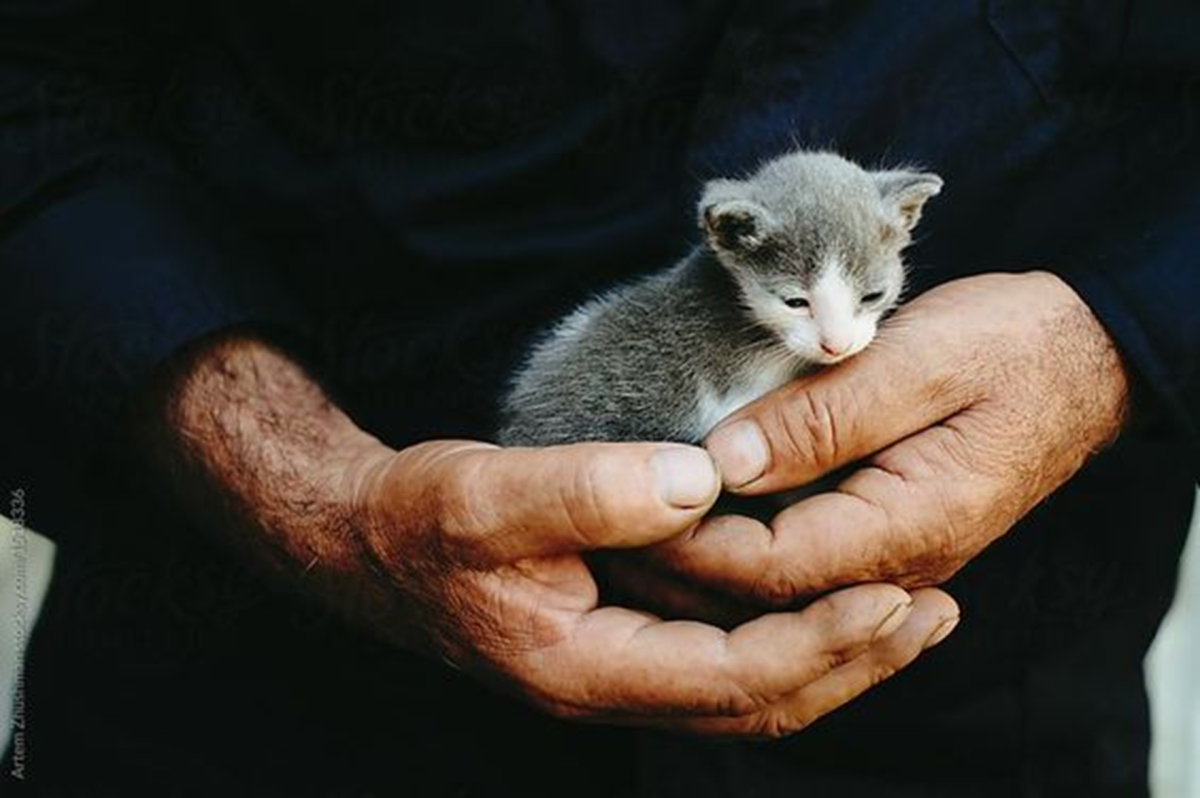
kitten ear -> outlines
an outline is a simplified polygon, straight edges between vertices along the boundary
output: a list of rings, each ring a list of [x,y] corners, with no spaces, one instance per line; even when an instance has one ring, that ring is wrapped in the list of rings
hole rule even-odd
[[[744,196],[744,183],[728,180],[714,180],[707,184],[700,205],[700,222],[710,245],[716,248],[734,252],[753,250],[761,245],[774,225],[774,220],[766,208]]]
[[[943,186],[942,178],[934,173],[905,170],[890,170],[871,173],[881,196],[887,204],[895,209],[905,230],[910,231],[916,226],[920,218],[922,209],[927,200],[940,193]]]

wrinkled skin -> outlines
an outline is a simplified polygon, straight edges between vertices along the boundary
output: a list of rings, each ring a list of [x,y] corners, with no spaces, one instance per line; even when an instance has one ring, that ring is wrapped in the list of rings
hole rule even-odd
[[[955,602],[941,590],[868,583],[833,592],[800,611],[768,612],[728,631],[696,621],[665,621],[640,610],[599,604],[597,586],[582,556],[586,552],[650,546],[677,537],[698,523],[718,496],[719,475],[704,449],[672,444],[589,444],[544,448],[506,449],[471,441],[433,441],[395,451],[358,428],[286,354],[255,338],[233,335],[201,345],[177,362],[146,402],[145,450],[200,527],[221,535],[244,562],[343,612],[350,621],[400,647],[435,658],[560,717],[667,728],[717,735],[775,737],[794,732],[896,672],[950,633],[959,616]]]
[[[691,621],[665,621],[638,610],[599,605],[597,585],[579,552],[602,546],[624,547],[674,536],[697,521],[716,496],[717,476],[710,470],[711,487],[691,489],[686,508],[662,502],[653,489],[661,476],[654,459],[662,451],[686,452],[705,465],[709,459],[698,449],[637,444],[590,444],[542,449],[499,449],[470,442],[433,442],[399,453],[373,481],[370,520],[364,530],[378,567],[399,596],[410,629],[402,642],[435,654],[557,716],[736,736],[777,737],[797,730],[898,670],[947,634],[957,620],[957,606],[937,590],[904,591],[885,584],[861,585],[833,593],[800,611],[761,615],[729,631]],[[414,496],[411,485],[426,485],[428,490]]]
[[[989,274],[949,282],[904,305],[884,326],[874,344],[854,359],[781,388],[729,417],[711,433],[705,444],[721,469],[727,491],[754,496],[795,487],[855,463],[834,491],[816,495],[787,508],[767,524],[736,516],[712,517],[687,534],[651,548],[638,562],[629,554],[607,561],[611,576],[624,592],[671,614],[732,622],[759,607],[781,607],[844,585],[885,580],[908,588],[941,584],[1002,535],[1119,433],[1127,413],[1129,382],[1121,360],[1105,330],[1068,285],[1049,273]]]

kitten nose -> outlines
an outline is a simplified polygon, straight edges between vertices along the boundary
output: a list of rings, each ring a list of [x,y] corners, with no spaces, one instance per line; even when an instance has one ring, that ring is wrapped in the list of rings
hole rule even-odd
[[[825,339],[821,339],[820,346],[824,353],[832,357],[838,356],[844,353],[848,347],[845,345],[832,343]]]

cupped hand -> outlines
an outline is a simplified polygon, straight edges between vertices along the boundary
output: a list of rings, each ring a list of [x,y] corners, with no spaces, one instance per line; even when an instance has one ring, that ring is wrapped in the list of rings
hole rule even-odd
[[[1125,417],[1129,382],[1113,343],[1082,300],[1057,276],[1037,271],[1021,275],[989,274],[950,282],[905,305],[882,329],[876,342],[853,360],[782,387],[724,420],[705,442],[731,492],[754,496],[800,486],[853,463],[858,465],[834,489],[795,503],[766,524],[736,516],[712,517],[689,533],[651,549],[656,568],[672,570],[686,581],[762,605],[781,606],[843,586],[883,580],[909,588],[942,583],[1009,529],[1118,434]]]
[[[718,494],[719,480],[708,454],[698,448],[666,444],[587,444],[539,449],[503,449],[475,442],[437,441],[390,454],[362,471],[356,525],[389,615],[376,621],[396,642],[437,657],[561,717],[682,729],[711,734],[772,737],[794,732],[912,662],[922,650],[948,635],[959,614],[953,600],[937,589],[906,591],[887,584],[864,584],[828,594],[801,611],[765,614],[727,631],[695,621],[666,621],[645,612],[602,604],[583,552],[646,546],[675,538],[698,523]]]

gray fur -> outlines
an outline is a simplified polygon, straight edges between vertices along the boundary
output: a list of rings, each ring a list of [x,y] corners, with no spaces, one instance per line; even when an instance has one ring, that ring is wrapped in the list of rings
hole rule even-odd
[[[899,301],[905,276],[900,256],[925,200],[939,192],[942,182],[936,175],[906,170],[871,173],[832,153],[798,151],[773,159],[745,180],[714,180],[707,184],[698,211],[706,243],[670,269],[617,288],[593,300],[560,321],[534,349],[504,402],[504,423],[498,439],[504,445],[546,445],[589,440],[665,440],[698,442],[708,430],[700,415],[707,397],[745,394],[747,401],[816,366],[786,347],[776,333],[750,313],[747,288],[762,287],[773,292],[810,281],[831,255],[844,264],[844,279],[862,293],[885,291],[876,312],[883,314]]]
[[[911,170],[866,171],[834,153],[799,151],[769,161],[747,180],[713,180],[706,185],[701,204],[701,221],[710,248],[732,271],[748,270],[765,283],[793,278],[797,269],[812,274],[822,258],[833,253],[844,257],[849,275],[864,290],[872,279],[901,288],[903,281],[902,263],[897,255],[908,243],[925,201],[939,192],[943,183],[937,175]],[[746,228],[741,237],[722,235],[717,228],[730,221]]]

